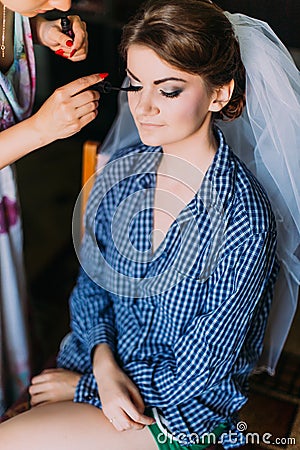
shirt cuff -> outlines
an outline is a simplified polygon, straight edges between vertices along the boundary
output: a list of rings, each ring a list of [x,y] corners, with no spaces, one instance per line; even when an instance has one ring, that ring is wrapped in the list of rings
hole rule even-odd
[[[98,388],[96,380],[93,374],[85,374],[81,376],[76,388],[73,401],[80,403],[87,403],[97,407],[101,409],[102,407],[98,391]]]
[[[115,331],[114,327],[107,323],[102,323],[89,330],[87,337],[88,347],[91,355],[96,345],[103,343],[108,344],[113,352],[115,352]]]

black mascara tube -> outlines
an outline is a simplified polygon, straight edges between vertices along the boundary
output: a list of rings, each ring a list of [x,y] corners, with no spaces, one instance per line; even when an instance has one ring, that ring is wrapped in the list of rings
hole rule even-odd
[[[73,40],[75,36],[73,31],[72,28],[71,22],[68,18],[67,16],[63,16],[65,17],[61,17],[61,28],[63,33],[68,36]]]

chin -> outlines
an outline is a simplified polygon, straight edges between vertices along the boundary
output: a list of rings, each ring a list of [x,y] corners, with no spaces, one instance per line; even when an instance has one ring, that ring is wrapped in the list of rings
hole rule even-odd
[[[30,18],[33,18],[37,16],[39,14],[36,12],[24,12],[26,13],[22,13],[22,17],[23,16]]]
[[[159,146],[161,145],[157,143],[157,141],[148,137],[149,138],[144,138],[141,136],[140,135],[141,139],[141,140],[144,145],[156,147],[154,146]]]
[[[148,146],[154,146],[152,147],[160,146],[162,145],[162,141],[161,139],[159,140],[156,136],[139,132],[140,138],[143,144],[147,145]]]

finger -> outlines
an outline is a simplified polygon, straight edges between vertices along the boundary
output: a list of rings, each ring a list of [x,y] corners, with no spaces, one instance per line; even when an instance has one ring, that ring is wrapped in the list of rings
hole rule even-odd
[[[60,374],[62,371],[62,369],[58,368],[59,369],[51,368],[50,369],[46,369],[42,371],[39,375],[34,376],[31,381],[32,385],[33,384],[43,383],[52,379],[53,377],[53,375]]]
[[[134,412],[132,415],[128,413],[128,414],[134,422],[146,426],[153,425],[151,424],[155,423],[155,419],[151,417],[147,416],[143,414],[138,414],[137,416]]]
[[[47,382],[53,379],[56,375],[61,375],[59,374],[63,373],[63,369],[57,368],[58,369],[52,368],[48,369],[46,369],[42,371],[39,375],[33,377],[31,381],[31,384],[36,385],[34,384],[39,384]]]
[[[99,102],[91,102],[89,103],[78,108],[77,107],[76,114],[79,120],[83,119],[90,114],[97,113],[98,103]]]
[[[42,373],[32,378],[31,383],[32,385],[39,384],[46,382],[49,378],[49,374],[45,373]]]
[[[126,401],[126,405],[123,410],[125,410],[127,415],[136,423],[138,423],[144,425],[150,425],[156,422],[155,421],[154,419],[150,417],[145,415],[138,410],[132,402]]]
[[[119,409],[118,413],[110,419],[109,420],[112,425],[118,430],[116,431],[126,431],[132,429],[140,429],[140,424],[138,424],[134,423],[126,413],[121,409]]]
[[[140,394],[140,393],[136,387],[133,387],[135,388],[131,390],[131,399],[134,404],[139,412],[142,413],[144,412],[145,408],[144,402]]]
[[[57,89],[59,90],[63,90],[67,95],[72,96],[73,96],[84,90],[97,83],[103,81],[104,77],[103,79],[99,74],[92,74],[94,75],[90,75],[79,78],[76,80],[69,83],[61,88]]]
[[[76,45],[81,48],[86,38],[86,24],[80,20],[79,16],[68,16],[71,22],[71,28],[75,38],[70,37],[69,35],[62,32],[60,19],[53,21],[54,25],[51,27],[50,32],[51,39],[56,45],[65,50],[70,50],[70,48],[74,48]]]
[[[73,45],[75,46],[71,49],[69,57],[72,62],[75,62],[80,61],[86,59],[88,52],[88,43],[87,34],[86,37],[80,48],[79,49],[77,43]]]
[[[87,38],[86,23],[79,18],[79,16],[69,16],[70,21],[71,19],[73,34],[74,32],[73,48],[79,49],[84,46],[87,40]]]
[[[41,393],[39,394],[38,394],[31,396],[30,401],[30,405],[32,406],[36,406],[44,403],[51,402],[51,398],[48,393]]]
[[[30,385],[28,391],[31,396],[39,394],[43,392],[46,392],[49,388],[45,383],[41,383],[41,384]]]
[[[79,108],[83,106],[88,104],[92,104],[97,102],[97,107],[100,97],[100,93],[97,91],[90,89],[88,90],[80,93],[72,97],[72,104],[75,108]]]
[[[98,111],[96,110],[84,116],[79,119],[79,130],[75,131],[71,134],[69,135],[72,135],[79,131],[88,124],[96,118],[98,114]]]
[[[59,368],[47,368],[49,369],[44,369],[41,373],[41,374],[50,373],[60,373],[65,371],[65,369]]]
[[[71,52],[68,58],[70,62],[78,62],[82,61],[86,59],[87,53],[85,52],[81,52],[79,55],[76,51],[75,54]]]

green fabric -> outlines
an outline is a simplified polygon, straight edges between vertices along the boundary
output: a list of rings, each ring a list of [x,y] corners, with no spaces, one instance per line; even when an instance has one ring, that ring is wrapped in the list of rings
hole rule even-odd
[[[199,444],[192,444],[188,446],[184,446],[180,445],[178,441],[171,439],[164,435],[156,423],[154,423],[148,427],[152,434],[155,440],[159,450],[203,450],[213,444],[218,442],[218,439],[223,433],[227,428],[226,424],[220,424],[210,433],[203,435],[203,441],[201,437],[200,438],[203,443]],[[215,439],[211,439],[213,433],[214,437],[215,435]],[[148,415],[154,416],[148,412]]]

